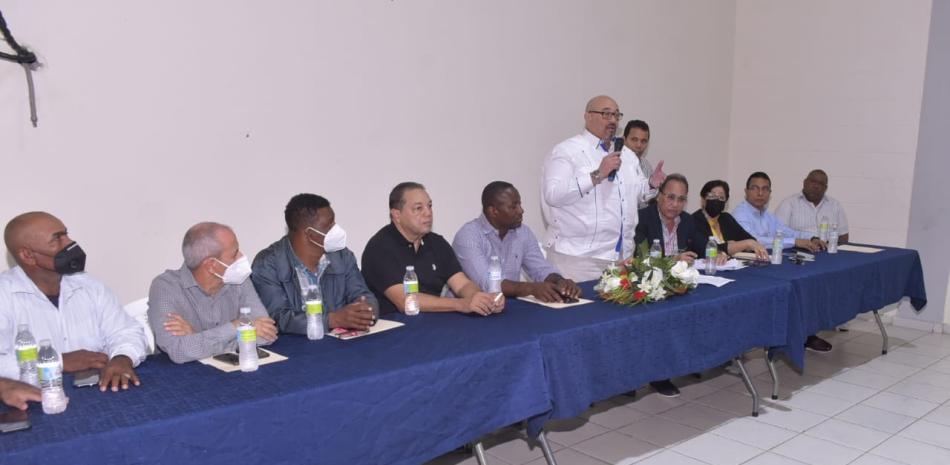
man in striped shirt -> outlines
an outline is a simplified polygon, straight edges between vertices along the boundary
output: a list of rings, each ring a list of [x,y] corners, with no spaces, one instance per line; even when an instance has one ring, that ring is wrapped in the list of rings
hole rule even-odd
[[[837,227],[839,243],[847,242],[849,237],[849,231],[847,218],[843,209],[838,201],[825,194],[828,186],[828,176],[823,170],[815,169],[810,172],[804,180],[802,191],[783,200],[777,208],[775,212],[776,217],[785,224],[798,231],[805,231],[824,240],[826,236],[820,232],[820,224],[826,221],[829,229],[833,224]]]

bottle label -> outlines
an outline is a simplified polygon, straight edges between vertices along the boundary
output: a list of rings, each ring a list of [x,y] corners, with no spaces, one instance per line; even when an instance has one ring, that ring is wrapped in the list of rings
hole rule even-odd
[[[16,350],[16,354],[17,360],[20,363],[35,361],[37,360],[38,349],[35,345],[21,348]]]
[[[711,247],[707,249],[706,254],[707,258],[710,259],[714,259],[717,257],[718,253],[718,248],[714,247]]]
[[[306,304],[306,314],[309,315],[316,314],[318,315],[323,313],[323,306],[322,301],[307,301]]]
[[[419,286],[418,281],[405,281],[404,284],[404,293],[408,295],[408,294],[417,293],[419,292]]]
[[[38,371],[39,379],[43,381],[54,381],[62,377],[62,373],[61,366],[57,363],[46,363],[38,366]]]
[[[252,342],[257,340],[256,329],[252,326],[248,326],[242,327],[238,330],[238,342]]]

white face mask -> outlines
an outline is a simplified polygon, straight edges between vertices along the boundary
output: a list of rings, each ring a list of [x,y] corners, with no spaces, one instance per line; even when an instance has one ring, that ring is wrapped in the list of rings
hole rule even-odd
[[[223,276],[216,273],[213,273],[217,276],[222,279],[225,284],[241,284],[251,275],[252,271],[250,263],[247,257],[243,255],[230,265],[225,264],[216,258],[213,259],[227,268],[226,269]]]
[[[347,236],[345,230],[337,224],[334,224],[326,234],[325,234],[311,227],[306,228],[318,234],[324,236],[324,242],[322,245],[313,240],[309,240],[315,245],[324,248],[326,252],[333,252],[341,250],[346,247],[346,238]]]

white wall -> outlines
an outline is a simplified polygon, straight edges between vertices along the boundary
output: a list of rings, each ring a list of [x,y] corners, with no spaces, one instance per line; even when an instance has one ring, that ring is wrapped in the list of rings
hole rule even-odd
[[[806,173],[814,168],[824,168],[830,177],[828,193],[842,202],[848,214],[852,241],[905,246],[917,143],[931,7],[930,0],[899,1],[895,0],[812,0],[789,2],[738,0],[736,8],[736,30],[729,166],[729,181],[736,187],[735,206],[742,198],[741,188],[751,171],[766,171],[773,180],[773,210],[784,197],[800,190]]]
[[[17,39],[37,52],[46,66],[36,74],[40,128],[29,127],[22,69],[0,61],[0,160],[5,180],[0,187],[0,224],[24,210],[47,210],[59,216],[90,255],[88,268],[127,301],[143,295],[155,274],[180,264],[179,242],[187,226],[205,219],[233,224],[245,251],[252,255],[283,234],[282,209],[291,195],[308,190],[329,197],[356,253],[387,219],[386,196],[396,182],[411,179],[426,183],[435,202],[436,230],[451,238],[458,226],[478,214],[480,189],[492,179],[507,179],[520,187],[527,209],[527,224],[540,230],[538,187],[541,162],[555,143],[581,131],[583,103],[598,92],[615,96],[628,116],[647,119],[654,129],[650,158],[668,160],[668,171],[682,171],[696,179],[725,176],[732,85],[735,2],[674,1],[368,1],[167,1],[160,2],[7,0],[1,7]]]

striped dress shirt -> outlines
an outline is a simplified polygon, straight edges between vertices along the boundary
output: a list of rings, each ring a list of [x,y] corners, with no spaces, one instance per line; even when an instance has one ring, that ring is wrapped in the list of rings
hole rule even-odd
[[[823,217],[827,217],[829,224],[837,224],[838,234],[843,235],[848,233],[848,222],[844,210],[838,201],[826,195],[822,199],[817,206],[806,199],[802,192],[798,192],[782,201],[775,212],[776,217],[784,223],[794,229],[807,232],[812,236],[819,236],[819,225]]]

